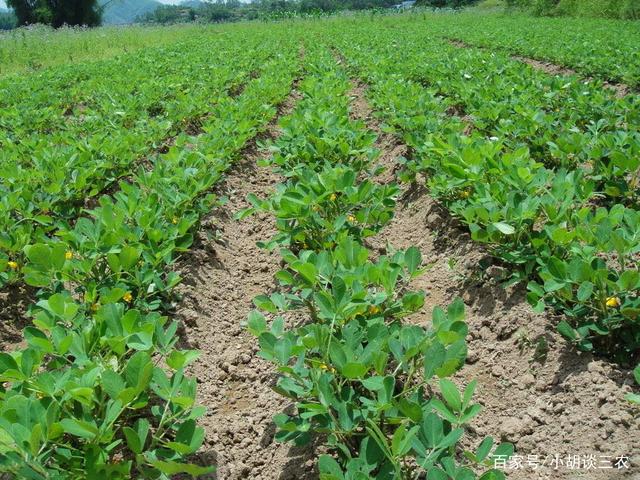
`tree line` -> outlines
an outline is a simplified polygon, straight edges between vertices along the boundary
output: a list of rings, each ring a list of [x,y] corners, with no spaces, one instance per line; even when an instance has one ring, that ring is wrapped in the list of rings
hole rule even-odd
[[[385,9],[399,3],[403,0],[256,0],[250,3],[244,3],[237,0],[226,0],[204,1],[195,0],[181,5],[163,5],[151,12],[137,18],[137,22],[163,24],[186,22],[225,22],[242,20],[278,18],[290,16],[328,14],[345,10]],[[0,29],[8,29],[29,24],[46,24],[56,28],[66,24],[72,26],[79,25],[93,27],[101,24],[105,7],[114,0],[110,0],[104,3],[99,0],[7,0],[8,5],[13,11],[0,13]],[[436,7],[462,7],[478,0],[418,0],[416,5]]]
[[[286,18],[292,16],[317,15],[330,14],[341,11],[352,11],[382,9],[388,8],[400,4],[403,0],[259,0],[249,3],[243,3],[237,0],[218,0],[214,2],[205,2],[188,5],[162,5],[155,10],[139,17],[138,22],[164,24],[199,21],[204,22],[225,22],[242,20]],[[421,6],[457,8],[477,2],[477,0],[417,0],[416,5]]]
[[[57,28],[63,25],[83,25],[91,27],[100,25],[102,22],[102,15],[107,4],[100,5],[97,0],[7,0],[8,7],[12,8],[18,25],[43,24],[50,25]]]

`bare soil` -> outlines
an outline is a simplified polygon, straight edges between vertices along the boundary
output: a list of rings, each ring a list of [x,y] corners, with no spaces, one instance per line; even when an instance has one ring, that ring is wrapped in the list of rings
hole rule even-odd
[[[25,343],[22,336],[22,330],[32,322],[28,314],[28,309],[35,301],[35,290],[25,285],[15,284],[17,285],[7,285],[0,293],[0,349],[4,352],[11,351],[23,347]]]
[[[190,373],[196,376],[199,382],[198,401],[209,410],[201,423],[206,428],[206,441],[195,461],[204,465],[217,465],[217,473],[209,477],[227,480],[242,479],[270,480],[305,479],[318,478],[314,471],[315,455],[312,447],[298,448],[274,442],[275,427],[271,417],[289,408],[289,402],[271,389],[277,377],[273,365],[256,356],[258,345],[256,339],[247,333],[243,325],[253,307],[252,300],[257,295],[270,292],[275,285],[273,277],[280,267],[280,254],[259,248],[255,242],[269,239],[276,232],[273,217],[268,215],[255,215],[238,222],[232,218],[235,213],[249,205],[245,198],[249,192],[265,198],[281,179],[268,168],[257,167],[257,161],[268,157],[268,153],[259,149],[254,142],[245,152],[240,162],[229,172],[217,193],[228,197],[228,202],[213,213],[204,223],[195,246],[183,261],[179,270],[185,280],[178,290],[183,299],[177,313],[185,325],[186,346],[200,350],[202,354]],[[299,94],[294,90],[279,113],[284,116],[291,111]],[[262,141],[278,135],[277,121],[273,121]]]

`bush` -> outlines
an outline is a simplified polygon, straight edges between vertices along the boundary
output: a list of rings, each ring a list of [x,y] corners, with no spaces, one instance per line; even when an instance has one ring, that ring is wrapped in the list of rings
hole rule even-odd
[[[507,6],[524,9],[535,15],[544,16],[563,16],[586,17],[615,18],[624,19],[640,19],[640,3],[636,0],[506,0]]]

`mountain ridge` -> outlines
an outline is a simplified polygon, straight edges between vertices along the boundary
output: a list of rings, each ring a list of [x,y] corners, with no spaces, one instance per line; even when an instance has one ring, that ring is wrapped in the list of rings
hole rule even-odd
[[[106,6],[103,16],[103,24],[108,25],[126,24],[133,23],[137,17],[146,13],[153,11],[163,4],[155,0],[115,0]]]

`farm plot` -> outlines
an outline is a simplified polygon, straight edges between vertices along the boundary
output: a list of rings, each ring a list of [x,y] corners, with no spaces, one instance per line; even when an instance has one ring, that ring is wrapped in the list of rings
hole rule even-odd
[[[587,478],[631,478],[638,473],[639,423],[634,371],[640,346],[639,201],[640,104],[636,95],[619,96],[598,80],[550,75],[500,53],[450,45],[442,16],[427,25],[416,15],[262,25],[213,29],[185,42],[91,64],[57,67],[30,78],[5,78],[0,123],[3,221],[0,233],[1,321],[25,323],[22,338],[4,338],[0,366],[0,469],[17,478],[166,478],[203,475],[223,479],[364,479],[573,478],[565,459],[594,458],[599,462]]]

